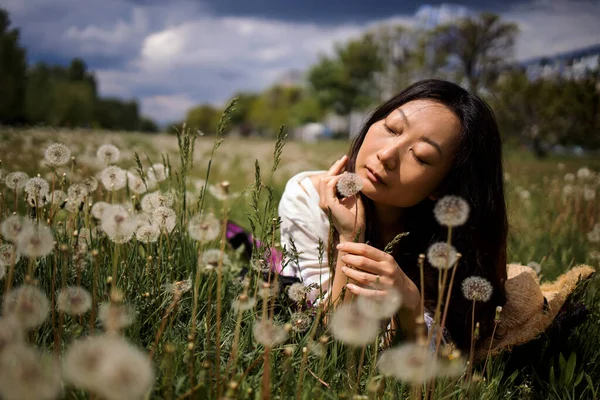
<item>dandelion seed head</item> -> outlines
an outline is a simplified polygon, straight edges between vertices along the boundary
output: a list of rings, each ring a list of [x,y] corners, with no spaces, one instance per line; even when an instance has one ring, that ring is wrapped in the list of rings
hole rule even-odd
[[[282,343],[287,339],[288,335],[281,325],[275,325],[271,320],[267,319],[265,320],[257,321],[253,327],[253,332],[255,340],[259,343],[266,347],[272,348]]]
[[[589,257],[592,261],[593,260],[599,261],[600,259],[600,251],[594,250],[589,253]]]
[[[142,209],[144,212],[151,213],[155,209],[159,207],[171,207],[174,202],[174,197],[170,192],[163,192],[157,191],[146,194],[142,199],[141,204]]]
[[[221,252],[220,249],[209,249],[204,251],[202,255],[202,264],[207,268],[211,268],[216,269],[218,266],[219,260],[221,256]],[[227,266],[230,262],[228,255],[224,252],[222,255],[222,265],[223,267]]]
[[[476,276],[470,276],[462,282],[462,287],[463,296],[467,299],[472,301],[476,301],[485,302],[489,301],[491,297],[493,292],[493,288],[490,282],[486,279],[482,277]]]
[[[99,220],[101,220],[103,217],[104,212],[108,209],[107,208],[111,206],[109,203],[102,201],[98,201],[93,204],[91,208],[91,213],[93,217]]]
[[[166,207],[157,207],[152,213],[153,224],[162,231],[171,232],[174,228],[176,224],[176,214],[174,210],[170,208]]]
[[[413,343],[406,343],[383,352],[378,362],[378,369],[384,375],[393,377],[398,380],[412,384],[422,384],[435,376],[438,372],[438,364],[433,355],[426,347]]]
[[[581,167],[577,172],[577,178],[581,180],[585,180],[591,178],[592,176],[592,172],[589,168],[584,166],[585,167]]]
[[[30,177],[25,173],[20,171],[16,171],[8,174],[5,179],[6,186],[12,190],[20,190],[24,188],[26,184]]]
[[[350,346],[362,346],[374,341],[377,335],[379,322],[375,319],[371,318],[360,313],[355,305],[351,304],[344,304],[335,310],[330,320],[330,328],[334,338]]]
[[[28,180],[25,186],[24,190],[28,195],[27,200],[29,204],[36,207],[40,207],[46,204],[49,199],[48,195],[50,188],[48,183],[45,179],[38,177],[33,177]]]
[[[256,303],[256,299],[245,294],[242,294],[232,302],[232,307],[235,312],[240,312],[247,311],[253,309]]]
[[[445,226],[450,226],[454,227],[463,225],[468,219],[470,208],[468,204],[462,197],[449,195],[443,197],[439,200],[437,202],[434,208],[434,215],[439,224]]]
[[[402,302],[402,296],[400,292],[393,288],[387,288],[382,292],[382,296],[374,297],[358,296],[356,303],[359,312],[363,315],[368,315],[374,319],[384,319],[393,317],[401,306]]]
[[[119,149],[115,146],[111,144],[105,144],[98,147],[96,155],[98,160],[104,164],[107,165],[116,163],[120,157],[120,153]]]
[[[436,242],[429,247],[427,253],[427,259],[432,266],[439,269],[443,269],[452,268],[458,259],[457,251],[452,245],[448,246],[448,244],[444,242]]]
[[[211,213],[206,214],[200,214],[193,217],[188,223],[188,232],[191,238],[200,242],[206,242],[214,240],[218,237],[221,229],[221,222]]]
[[[191,279],[187,278],[189,279],[174,282],[168,286],[168,290],[171,294],[178,293],[182,294],[188,292],[192,287],[192,283]]]
[[[293,301],[297,303],[300,303],[306,299],[307,293],[307,289],[302,283],[296,282],[288,287],[287,294],[288,292],[288,297]]]
[[[571,173],[567,173],[566,175],[565,173],[564,180],[565,182],[572,183],[574,182],[576,178],[575,179],[575,174]]]
[[[221,184],[217,185],[208,185],[207,189],[211,195],[220,201],[230,200],[239,197],[240,194],[238,192],[230,193],[229,190],[229,186],[224,186]]]
[[[52,205],[58,206],[60,205],[67,200],[67,195],[64,191],[60,190],[55,190],[50,194],[48,195],[49,199],[52,203]]]
[[[589,201],[593,201],[596,197],[596,190],[593,188],[589,187],[585,187],[583,191],[583,194],[584,200]]]
[[[107,332],[116,332],[130,325],[135,321],[133,309],[129,306],[124,304],[113,304],[108,302],[106,303],[102,303],[99,309],[99,319],[103,326]]]
[[[3,312],[4,316],[14,317],[24,329],[31,329],[40,325],[46,318],[50,310],[50,305],[44,293],[36,287],[29,285],[24,285],[12,290],[7,295],[3,307]]]
[[[94,177],[93,176],[86,178],[81,184],[85,187],[88,194],[90,194],[97,190],[98,186],[98,180]]]
[[[119,167],[115,166],[110,166],[102,170],[100,174],[100,179],[102,183],[106,190],[111,191],[116,191],[121,189],[125,187],[126,183],[126,172]]]
[[[88,194],[88,190],[86,185],[80,183],[74,184],[70,186],[67,190],[67,197],[69,202],[72,203],[78,207],[81,203],[85,201],[85,199]]]
[[[164,166],[164,165],[160,163],[156,163],[147,169],[147,174],[149,178],[150,179],[159,182],[166,180],[169,175],[169,169]]]
[[[11,244],[6,243],[1,245],[0,246],[0,268],[10,266],[14,261],[15,265],[20,259],[20,254],[16,251],[15,246]],[[4,275],[0,271],[0,280]]]
[[[143,225],[137,229],[136,234],[136,239],[143,243],[153,243],[157,241],[160,235],[160,230],[156,226],[152,225]]]
[[[146,186],[141,178],[129,172],[127,174],[127,180],[129,189],[134,193],[138,194],[142,194],[146,192],[147,190]]]
[[[357,174],[353,173],[345,173],[340,176],[336,186],[338,193],[344,197],[350,197],[355,195],[359,193],[363,188],[363,182],[361,178]]]
[[[92,300],[88,291],[81,287],[77,286],[70,286],[60,291],[57,300],[57,309],[69,315],[81,315],[85,313],[90,309]]]
[[[30,258],[41,258],[51,253],[54,247],[55,242],[51,231],[49,227],[43,223],[38,223],[37,225],[29,224],[17,235],[15,242],[18,252]]]
[[[593,230],[587,233],[587,238],[590,243],[600,243],[600,231],[596,230]]]
[[[114,243],[126,243],[132,238],[134,231],[134,224],[128,212],[121,206],[114,206],[112,205],[107,207],[103,214],[101,221],[101,228]]]
[[[539,263],[532,261],[528,263],[527,266],[531,268],[535,271],[537,275],[539,275],[541,271],[541,267]]]
[[[98,336],[87,336],[72,343],[65,353],[62,364],[63,370],[63,375],[66,381],[79,388],[94,391],[102,384],[101,377],[102,366],[106,362],[108,354],[110,354],[109,348],[117,337],[106,335]]]
[[[54,143],[46,148],[44,158],[47,165],[57,167],[68,163],[70,159],[71,153],[70,149],[66,145],[59,143]]]
[[[302,312],[294,312],[290,317],[290,323],[292,327],[292,331],[299,333],[305,332],[311,326],[312,322],[312,318],[309,314]]]
[[[51,400],[59,397],[62,390],[60,371],[59,367],[50,355],[42,356],[35,348],[23,343],[19,343],[8,347],[0,354],[0,398],[7,400],[28,399]]]
[[[14,242],[21,231],[32,224],[31,220],[26,219],[21,216],[17,215],[11,215],[5,219],[0,226],[1,231],[3,236],[5,240]]]
[[[23,329],[20,324],[18,320],[12,316],[5,317],[0,317],[0,356],[3,350],[8,346],[24,342],[25,336]]]

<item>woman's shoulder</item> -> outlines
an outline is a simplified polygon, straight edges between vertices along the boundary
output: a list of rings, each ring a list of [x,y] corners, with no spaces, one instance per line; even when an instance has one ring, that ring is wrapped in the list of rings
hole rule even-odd
[[[317,187],[320,176],[326,172],[318,169],[313,171],[306,171],[298,173],[288,180],[284,190],[283,197],[294,197],[301,196],[318,197]]]

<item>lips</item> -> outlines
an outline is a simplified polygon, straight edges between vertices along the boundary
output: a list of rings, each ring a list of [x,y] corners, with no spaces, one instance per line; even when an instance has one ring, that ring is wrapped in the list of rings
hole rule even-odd
[[[378,183],[384,185],[385,185],[385,183],[382,178],[382,176],[378,173],[374,171],[374,170],[367,166],[365,166],[365,167],[367,171],[367,175],[368,179],[374,182],[374,183]]]

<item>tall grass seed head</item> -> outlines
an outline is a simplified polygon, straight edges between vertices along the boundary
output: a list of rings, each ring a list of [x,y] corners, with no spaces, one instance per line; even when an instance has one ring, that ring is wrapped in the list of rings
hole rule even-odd
[[[208,242],[216,239],[219,235],[221,228],[221,222],[211,213],[206,214],[199,214],[190,219],[188,223],[188,232],[191,238],[200,242]]]
[[[166,207],[158,207],[157,209],[156,207],[152,213],[153,226],[154,225],[162,231],[171,232],[174,228],[176,224],[176,214],[174,210],[170,208]]]
[[[61,374],[59,366],[51,356],[47,355],[43,355],[34,347],[21,343],[6,347],[0,356],[0,398],[7,400],[26,399],[51,400],[59,397],[62,390]]]
[[[385,319],[393,317],[395,315],[402,304],[402,294],[396,289],[392,287],[379,291],[380,296],[374,297],[359,296],[356,300],[356,304],[359,311],[362,315],[368,315],[374,319]]]
[[[30,258],[34,258],[35,259],[44,257],[52,252],[55,244],[54,238],[50,229],[46,224],[40,222],[36,225],[32,224],[27,225],[16,237],[15,244],[18,252]]]
[[[30,177],[25,173],[20,171],[16,171],[8,174],[5,179],[6,186],[12,190],[16,190],[18,191],[24,188],[26,184]]]
[[[358,175],[354,173],[347,173],[342,174],[336,184],[336,188],[339,194],[344,197],[350,197],[355,195],[359,193],[363,188],[363,184],[362,180]]]
[[[115,164],[120,158],[120,153],[119,149],[115,146],[111,144],[105,144],[100,146],[97,150],[96,155],[98,160],[105,165]]]
[[[275,325],[270,319],[256,321],[253,327],[253,332],[255,340],[259,343],[266,347],[272,348],[282,343],[287,339],[288,335],[282,326]]]
[[[92,298],[88,291],[79,286],[70,286],[60,291],[57,300],[57,309],[69,315],[81,315],[87,312],[91,308]]]
[[[462,198],[458,196],[447,195],[438,200],[434,208],[434,215],[439,224],[445,226],[450,226],[454,227],[463,225],[467,221],[470,210],[469,204]]]
[[[111,191],[116,191],[121,189],[125,187],[127,179],[126,178],[126,172],[119,167],[115,166],[110,166],[102,170],[100,174],[100,179],[102,183],[106,190]]]
[[[458,254],[456,250],[452,245],[448,246],[447,242],[436,242],[429,247],[427,253],[427,259],[430,264],[436,268],[441,269],[446,269],[452,268],[458,259]]]
[[[354,304],[343,304],[334,311],[329,323],[332,335],[335,339],[340,341],[347,345],[359,347],[373,342],[377,335],[379,327],[379,321],[368,316],[363,315]]]
[[[54,143],[47,147],[44,155],[44,159],[47,165],[55,167],[67,164],[69,161],[71,156],[71,152],[69,148],[65,145],[60,143]]]
[[[438,364],[433,355],[425,346],[413,343],[406,343],[401,345],[387,350],[382,353],[377,366],[379,370],[383,375],[392,377],[400,381],[412,384],[421,384],[436,376],[438,372]]]
[[[50,310],[50,306],[48,300],[43,292],[35,286],[27,285],[23,285],[10,291],[6,296],[3,306],[3,315],[6,317],[14,317],[24,329],[30,329],[35,328],[41,324],[46,318]]]
[[[13,263],[15,264],[19,261],[21,256],[16,250],[15,246],[11,244],[6,243],[1,245],[0,246],[0,268],[9,266]],[[4,276],[0,273],[0,279]]]
[[[476,276],[470,276],[463,281],[461,286],[464,297],[469,300],[474,301],[486,302],[490,300],[493,292],[493,288],[490,282],[486,279],[482,277]]]
[[[160,230],[156,226],[148,224],[149,225],[144,225],[140,227],[136,230],[136,239],[143,243],[153,243],[157,241],[160,235]]]

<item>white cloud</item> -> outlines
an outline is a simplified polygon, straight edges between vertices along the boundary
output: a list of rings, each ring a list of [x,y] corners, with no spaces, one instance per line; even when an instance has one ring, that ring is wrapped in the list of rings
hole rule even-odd
[[[193,99],[186,95],[160,95],[156,96],[149,96],[141,99],[141,107],[144,112],[144,115],[148,115],[157,120],[173,122],[182,118],[181,111],[189,109],[196,105],[196,103]]]

